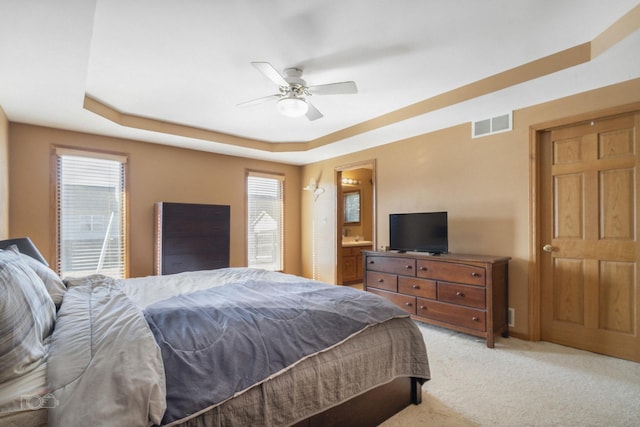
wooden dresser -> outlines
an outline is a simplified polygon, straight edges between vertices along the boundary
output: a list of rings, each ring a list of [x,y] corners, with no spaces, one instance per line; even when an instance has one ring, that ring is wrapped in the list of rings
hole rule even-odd
[[[509,257],[501,257],[474,255],[448,254],[434,256],[413,252],[405,253],[365,251],[363,255],[364,281],[364,289],[388,299],[408,312],[414,319],[458,331],[485,338],[488,347],[493,348],[496,334],[508,337],[508,265]]]

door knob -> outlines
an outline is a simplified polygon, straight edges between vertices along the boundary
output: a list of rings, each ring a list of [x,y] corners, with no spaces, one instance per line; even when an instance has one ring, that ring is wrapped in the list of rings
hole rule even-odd
[[[550,244],[547,244],[543,246],[542,250],[546,252],[552,252],[556,249]]]

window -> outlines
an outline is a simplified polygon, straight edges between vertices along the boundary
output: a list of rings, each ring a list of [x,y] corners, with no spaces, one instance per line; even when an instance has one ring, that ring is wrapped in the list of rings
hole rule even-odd
[[[115,278],[123,278],[127,275],[126,254],[126,220],[125,173],[126,157],[121,156],[67,149],[56,148],[57,169],[56,176],[57,231],[57,266],[60,276],[65,277],[73,276],[78,277],[96,273]]]
[[[248,238],[247,245],[248,267],[261,268],[274,271],[283,271],[283,192],[284,176],[250,171],[247,175],[247,212]]]

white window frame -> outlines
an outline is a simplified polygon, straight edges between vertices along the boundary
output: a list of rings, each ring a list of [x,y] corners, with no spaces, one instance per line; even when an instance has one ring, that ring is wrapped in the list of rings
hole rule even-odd
[[[63,147],[54,147],[55,163],[55,188],[56,260],[56,268],[61,277],[77,277],[89,274],[101,274],[115,278],[127,278],[129,273],[128,252],[128,214],[127,167],[128,159],[126,155],[85,150]],[[88,187],[101,187],[105,180],[109,181],[108,186],[112,186],[115,180],[115,190],[106,201],[115,211],[109,214],[91,208],[100,205],[101,197],[94,199],[95,194],[75,194],[69,190],[73,180],[84,180],[85,184],[90,180],[94,180]],[[79,256],[80,250],[73,245],[88,244],[89,248],[86,256]],[[96,174],[103,165],[105,173],[110,169],[117,174],[107,177]],[[66,173],[73,169],[84,176],[73,178]],[[87,160],[88,169],[81,169],[83,158]],[[119,164],[119,168],[113,168],[109,161]],[[65,189],[63,179],[68,184]],[[78,205],[69,204],[80,201]]]
[[[247,249],[246,254],[248,267],[265,269],[273,271],[284,271],[284,183],[285,179],[284,175],[280,174],[248,170],[246,174],[246,229],[247,237],[246,241]],[[258,192],[262,192],[263,198],[258,197]],[[262,232],[256,232],[256,228],[260,228]],[[258,203],[263,203],[262,207],[258,207]],[[274,200],[269,201],[269,198],[275,198]]]

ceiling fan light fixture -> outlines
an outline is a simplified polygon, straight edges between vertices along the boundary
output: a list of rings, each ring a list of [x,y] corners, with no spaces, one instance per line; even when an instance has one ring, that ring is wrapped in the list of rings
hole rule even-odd
[[[304,100],[304,99],[293,96],[288,96],[280,99],[277,103],[277,108],[278,112],[286,116],[291,117],[298,117],[302,116],[306,114],[308,110],[308,104]]]

